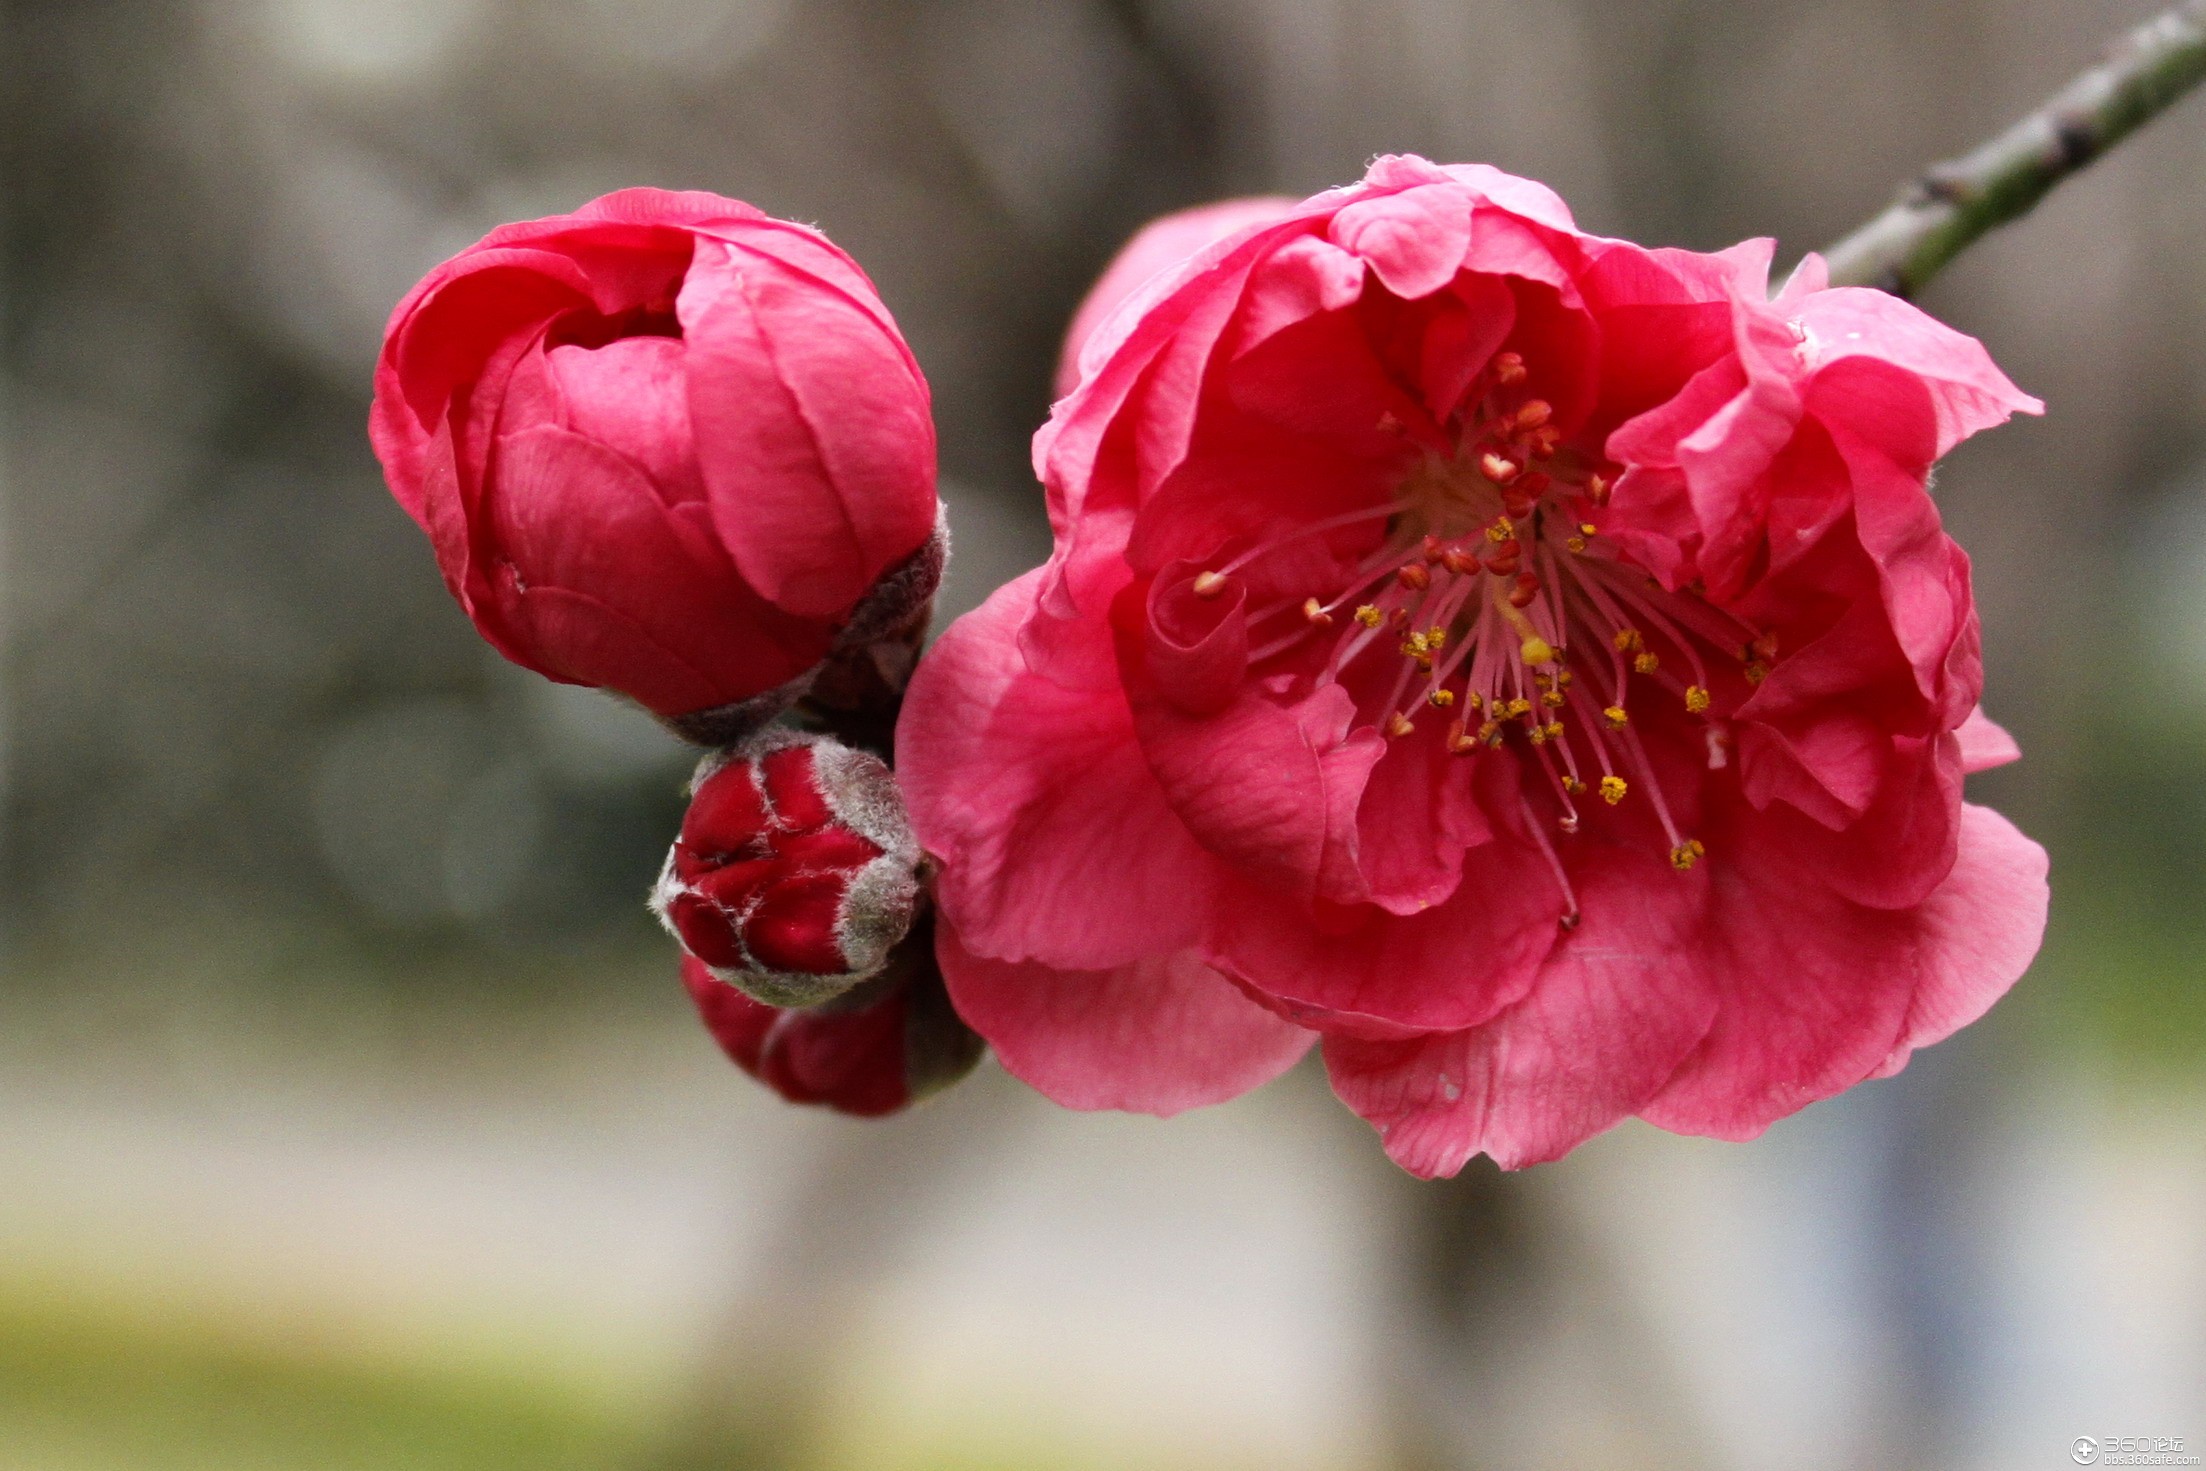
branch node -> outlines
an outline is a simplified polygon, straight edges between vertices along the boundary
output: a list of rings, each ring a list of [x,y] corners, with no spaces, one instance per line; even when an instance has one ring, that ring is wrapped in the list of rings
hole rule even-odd
[[[2059,147],[2059,166],[2067,171],[2079,170],[2093,160],[2102,151],[2101,132],[2095,119],[2087,114],[2068,111],[2053,118],[2053,131]]]

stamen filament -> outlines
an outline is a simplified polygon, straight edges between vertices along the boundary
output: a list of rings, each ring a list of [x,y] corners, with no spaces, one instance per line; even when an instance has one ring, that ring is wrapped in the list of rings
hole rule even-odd
[[[1304,525],[1244,551],[1216,570],[1219,576],[1229,576],[1263,555],[1303,538],[1382,517],[1390,518],[1400,513],[1402,506],[1391,498],[1386,504],[1337,515]]]
[[[1559,918],[1559,924],[1566,931],[1575,929],[1582,919],[1578,901],[1565,869],[1544,831],[1544,826],[1533,812],[1520,786],[1519,795],[1527,830],[1546,863],[1565,901],[1566,910]]]

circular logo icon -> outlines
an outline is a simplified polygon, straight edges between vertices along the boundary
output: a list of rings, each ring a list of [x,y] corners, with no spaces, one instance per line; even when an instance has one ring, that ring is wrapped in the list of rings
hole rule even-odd
[[[2099,1453],[2099,1443],[2091,1437],[2077,1437],[2072,1446],[2072,1458],[2078,1465],[2088,1465],[2097,1461]]]

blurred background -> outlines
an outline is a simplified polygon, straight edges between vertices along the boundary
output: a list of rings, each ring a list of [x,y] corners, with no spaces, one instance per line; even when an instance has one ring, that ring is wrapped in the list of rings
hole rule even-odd
[[[1069,309],[1120,240],[1153,213],[1231,193],[1315,191],[1389,150],[1495,163],[1551,182],[1591,230],[1698,248],[1774,233],[1784,260],[1844,233],[1906,177],[2030,107],[2151,0],[16,0],[5,12],[5,459],[0,532],[0,1466],[10,1471],[327,1468],[1378,1471],[1429,1467],[2010,1468],[2065,1465],[2075,1436],[2206,1436],[2206,119],[2196,98],[1949,270],[1925,305],[1976,336],[2052,410],[1966,446],[1939,480],[1946,516],[1976,560],[1995,716],[2019,734],[2028,759],[1971,783],[2054,852],[2055,927],[2042,961],[1989,1020],[1911,1067],[1738,1146],[1626,1127],[1530,1175],[1414,1186],[1305,1071],[1244,1102],[1173,1122],[1059,1113],[997,1073],[878,1127],[780,1106],[727,1067],[692,1018],[641,899],[676,820],[688,757],[644,718],[501,664],[447,600],[421,536],[384,493],[362,429],[383,317],[420,272],[501,221],[556,212],[628,183],[715,189],[823,227],[873,273],[933,382],[956,545],[945,616],[1046,555],[1049,537],[1025,460]]]

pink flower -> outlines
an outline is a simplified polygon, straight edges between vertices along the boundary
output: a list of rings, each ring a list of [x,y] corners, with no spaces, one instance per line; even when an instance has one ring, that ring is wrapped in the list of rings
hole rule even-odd
[[[1298,202],[1285,196],[1260,196],[1222,201],[1165,215],[1144,226],[1116,253],[1075,311],[1062,347],[1054,383],[1055,396],[1062,398],[1078,384],[1086,357],[1086,344],[1096,339],[1104,357],[1117,338],[1116,333],[1097,333],[1138,291],[1169,269],[1181,265],[1203,248],[1244,229],[1272,223],[1292,210]]]
[[[1962,775],[2015,754],[1976,709],[1982,677],[1967,565],[1924,490],[1931,462],[1968,434],[2038,405],[2004,379],[1977,343],[1878,292],[1821,289],[1819,262],[1768,301],[1766,241],[1707,256],[1585,236],[1546,188],[1487,168],[1390,157],[1347,187],[1197,254],[1122,312],[1035,444],[1058,541],[1053,559],[953,627],[919,669],[899,732],[899,767],[922,845],[940,861],[941,958],[955,1003],[1016,1074],[1065,1104],[1165,1112],[1230,1097],[1277,1074],[1319,1036],[1336,1090],[1413,1173],[1448,1174],[1482,1150],[1507,1167],[1556,1157],[1627,1116],[1732,1139],[1877,1074],[1979,1015],[2029,964],[2045,918],[2044,853],[1994,813],[1962,803]]]
[[[632,189],[606,196],[569,215],[503,227],[430,273],[393,312],[378,370],[370,432],[394,495],[429,535],[448,586],[485,638],[512,660],[557,680],[617,689],[708,742],[742,732],[790,702],[832,652],[878,636],[928,600],[938,566],[933,436],[927,386],[888,312],[857,265],[817,233],[715,195]],[[718,720],[700,717],[748,702],[751,707]]]
[[[693,783],[691,803],[652,896],[653,909],[686,949],[719,981],[779,1007],[811,1005],[840,994],[878,973],[913,921],[919,895],[918,849],[891,773],[878,758],[823,737],[775,726],[735,748],[706,757]]]
[[[791,1102],[824,1105],[839,1112],[868,1117],[890,1114],[965,1075],[983,1051],[978,1038],[957,1019],[931,966],[889,973],[833,1002],[806,1009],[781,1009],[764,1004],[717,979],[696,956],[683,956],[681,976],[703,1022],[733,1062]]]

